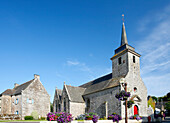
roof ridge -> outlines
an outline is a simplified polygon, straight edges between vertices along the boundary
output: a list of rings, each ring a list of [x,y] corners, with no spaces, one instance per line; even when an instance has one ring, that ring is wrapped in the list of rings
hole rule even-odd
[[[14,89],[25,84],[30,82],[34,80],[33,78],[32,80],[30,80],[22,84],[17,86],[18,87],[14,87]]]
[[[100,79],[113,74],[111,73],[113,72],[109,73],[100,77],[97,78],[86,83],[79,86],[80,87],[84,85],[88,85],[90,83]],[[82,88],[84,88],[83,86]]]
[[[71,87],[72,87],[85,89],[85,88],[77,86],[65,85]]]

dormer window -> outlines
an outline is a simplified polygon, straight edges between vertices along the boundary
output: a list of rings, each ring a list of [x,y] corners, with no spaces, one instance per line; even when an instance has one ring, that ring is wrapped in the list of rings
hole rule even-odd
[[[135,56],[133,56],[133,63],[135,63]]]
[[[121,63],[121,57],[119,57],[118,60],[119,66]]]

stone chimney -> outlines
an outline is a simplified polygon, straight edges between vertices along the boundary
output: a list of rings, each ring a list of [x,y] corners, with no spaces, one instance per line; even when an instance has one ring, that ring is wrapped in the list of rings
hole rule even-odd
[[[16,83],[14,83],[14,88],[15,88],[20,85]]]
[[[40,79],[40,76],[36,74],[34,74],[34,79],[37,79],[35,78]]]

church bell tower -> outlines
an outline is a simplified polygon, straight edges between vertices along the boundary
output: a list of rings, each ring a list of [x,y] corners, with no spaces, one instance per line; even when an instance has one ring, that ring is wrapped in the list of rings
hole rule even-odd
[[[123,21],[122,28],[121,39],[121,43],[120,47],[118,47],[115,51],[115,55],[111,58],[112,62],[112,75],[113,79],[115,77],[125,77],[129,72],[135,74],[136,77],[137,73],[140,77],[140,54],[139,54],[135,52],[135,48],[129,45],[127,39],[126,31],[125,29],[125,25]]]

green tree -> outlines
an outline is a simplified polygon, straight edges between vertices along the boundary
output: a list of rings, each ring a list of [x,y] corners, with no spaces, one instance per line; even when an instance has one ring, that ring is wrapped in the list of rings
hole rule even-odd
[[[156,103],[158,98],[154,96],[152,96],[153,101],[156,101]]]
[[[53,105],[54,104],[50,103],[50,112],[53,112]]]
[[[165,104],[165,109],[168,111],[168,115],[170,115],[170,101]]]
[[[155,101],[152,101],[154,100],[150,97],[148,101],[148,108],[150,104],[153,109],[154,111],[155,109]]]

